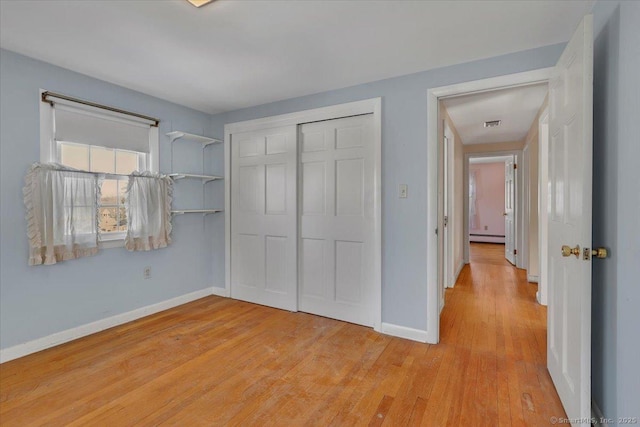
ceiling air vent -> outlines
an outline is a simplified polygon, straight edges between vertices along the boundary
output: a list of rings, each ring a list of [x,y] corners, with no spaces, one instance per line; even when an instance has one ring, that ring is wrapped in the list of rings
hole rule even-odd
[[[490,128],[499,126],[501,124],[501,120],[494,120],[492,121],[488,121],[484,122],[484,127],[486,128]]]

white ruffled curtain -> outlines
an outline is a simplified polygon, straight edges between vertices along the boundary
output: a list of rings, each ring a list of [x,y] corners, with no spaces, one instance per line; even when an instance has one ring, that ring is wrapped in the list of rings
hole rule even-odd
[[[27,213],[29,246],[29,265],[50,265],[62,261],[93,255],[97,253],[99,240],[98,213],[101,180],[99,176],[56,164],[44,164],[36,163],[30,169],[25,179],[24,198]]]
[[[147,172],[141,173],[135,172],[129,177],[126,200],[128,216],[128,227],[124,246],[130,251],[145,251],[163,248],[172,242],[170,235],[172,228],[171,221],[172,181],[168,176]]]
[[[62,261],[94,255],[98,252],[100,237],[99,221],[102,175],[75,169],[53,163],[36,163],[29,170],[25,179],[24,200],[27,214],[29,246],[29,265],[50,265]],[[167,247],[171,242],[171,221],[172,181],[168,176],[146,172],[141,173],[135,172],[129,178],[126,200],[128,224],[125,246],[129,251],[145,251]]]
[[[476,229],[477,219],[477,214],[476,191],[477,186],[476,177],[476,171],[470,171],[469,176],[469,226],[471,230]]]

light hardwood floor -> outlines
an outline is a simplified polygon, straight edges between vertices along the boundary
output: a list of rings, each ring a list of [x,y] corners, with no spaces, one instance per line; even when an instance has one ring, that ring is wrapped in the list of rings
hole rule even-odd
[[[501,262],[500,245],[473,244],[471,265],[465,266],[454,289],[447,290],[441,325],[441,344],[429,345],[378,334],[367,328],[302,313],[293,313],[213,296],[1,365],[0,370],[0,425],[5,426],[81,426],[178,425],[182,426],[251,425],[324,425],[447,426],[549,425],[550,416],[566,417],[545,367],[546,310],[535,302],[536,285],[526,283],[525,273]]]

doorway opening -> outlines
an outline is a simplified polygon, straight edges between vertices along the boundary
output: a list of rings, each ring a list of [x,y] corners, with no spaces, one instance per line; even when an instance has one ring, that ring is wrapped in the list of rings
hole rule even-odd
[[[516,237],[525,246],[517,247],[519,256],[526,247],[528,257],[516,257],[516,266],[529,270],[526,279],[536,276],[530,272],[538,267],[538,281],[547,282],[548,300],[548,316],[546,320],[546,367],[569,418],[589,417],[591,410],[590,370],[591,366],[591,262],[593,257],[607,256],[598,249],[592,249],[593,69],[593,15],[587,15],[578,26],[556,64],[551,68],[428,90],[428,179],[431,184],[428,191],[428,207],[427,264],[428,270],[427,295],[427,339],[436,344],[440,337],[440,305],[444,290],[442,286],[443,226],[443,158],[439,135],[441,129],[439,104],[446,99],[542,83],[547,83],[549,110],[547,159],[540,163],[539,148],[542,143],[535,138],[530,141],[538,145],[537,149],[523,147],[521,164],[517,168],[517,176],[528,178],[526,197],[521,197],[515,207],[522,206],[515,219],[523,225],[516,230]],[[531,172],[539,171],[539,164],[547,164],[547,182],[538,186],[548,190],[546,198],[540,198],[537,183],[541,177],[530,178]],[[539,217],[542,211],[547,218],[547,228],[540,243]],[[540,271],[539,248],[546,246],[548,264]],[[546,126],[543,120],[532,124],[525,140]],[[488,123],[499,123],[500,117],[487,119]],[[521,222],[526,209],[528,222]],[[538,248],[531,248],[528,243],[538,243]],[[544,301],[544,296],[539,294],[538,301]],[[544,111],[538,111],[538,117],[544,116]],[[534,299],[531,303],[542,308]],[[544,293],[545,285],[538,290]]]
[[[435,232],[428,239],[428,248],[431,254],[427,261],[429,276],[428,294],[429,302],[427,333],[429,343],[438,343],[440,334],[440,313],[445,304],[445,288],[455,285],[456,280],[465,264],[469,264],[469,243],[471,234],[497,235],[498,242],[504,233],[505,244],[508,236],[512,244],[513,264],[519,268],[527,268],[522,251],[534,239],[536,252],[540,246],[538,233],[529,240],[529,228],[525,233],[524,218],[524,172],[523,164],[528,162],[523,151],[527,139],[534,138],[530,130],[535,127],[535,152],[539,149],[537,137],[539,127],[538,122],[548,89],[548,83],[552,69],[541,69],[527,72],[428,90],[429,113],[428,122],[430,131],[429,140],[441,143],[429,143],[429,178],[439,183],[436,192],[430,187],[428,227]],[[487,233],[471,233],[469,209],[469,164],[471,158],[486,159],[492,158],[510,159],[514,168],[511,185],[513,192],[511,218],[513,231],[511,235],[499,228],[495,233],[489,232],[492,224],[478,224],[482,232],[487,225]],[[538,176],[536,172],[535,177],[536,191],[526,193],[536,197],[535,216],[537,221],[537,190]],[[511,114],[517,109],[526,111],[518,116]],[[503,210],[500,214],[502,221],[506,222]],[[494,129],[491,122],[500,122]],[[499,223],[493,219],[494,228]]]
[[[452,97],[440,97],[438,106],[442,123],[441,178],[442,250],[439,267],[440,311],[446,303],[446,288],[454,286],[463,266],[470,262],[470,242],[494,243],[501,246],[505,258],[511,265],[526,271],[531,281],[537,283],[539,275],[539,250],[540,246],[538,197],[539,179],[539,120],[547,104],[548,82],[538,82],[530,84],[499,88],[478,93],[459,94]]]
[[[465,222],[468,231],[464,234],[465,256],[465,263],[470,262],[470,243],[481,243],[498,245],[503,248],[504,257],[510,264],[515,265],[515,259],[517,255],[516,242],[516,235],[515,206],[518,199],[516,176],[514,166],[518,163],[519,152],[513,152],[509,154],[481,153],[466,156],[467,171],[464,175],[466,186]]]
[[[540,83],[511,87],[441,99],[440,107],[445,129],[451,129],[461,142],[458,147],[463,152],[463,162],[449,161],[444,148],[442,168],[448,172],[442,174],[444,192],[443,201],[445,212],[448,204],[445,200],[462,198],[464,207],[462,228],[457,223],[450,227],[445,216],[443,246],[460,244],[461,238],[464,249],[463,264],[469,264],[469,242],[489,242],[499,244],[504,248],[504,257],[510,264],[527,271],[527,276],[536,279],[539,275],[539,235],[538,184],[539,119],[547,104],[548,83]],[[460,269],[454,272],[446,270],[449,264],[462,264],[445,250],[442,257],[443,279],[447,280],[447,275],[453,273],[453,278],[448,280],[455,282]],[[462,194],[446,194],[451,182],[462,175]]]
[[[468,329],[469,353],[479,346],[502,362],[496,368],[497,376],[508,375],[509,344],[501,339],[504,335],[517,336],[532,343],[527,369],[536,370],[546,369],[547,355],[546,341],[538,338],[547,334],[547,309],[539,304],[539,285],[528,280],[539,277],[539,247],[546,247],[546,240],[539,233],[540,214],[538,194],[540,185],[539,160],[541,119],[546,108],[549,85],[547,80],[468,93],[460,93],[450,97],[439,97],[438,102],[443,140],[439,157],[441,170],[438,176],[441,190],[439,214],[443,217],[439,225],[441,245],[439,296],[442,329],[438,331],[445,343],[454,342],[454,336]],[[563,413],[558,393],[550,392],[544,405],[554,405],[559,413]],[[532,398],[531,407],[541,406],[541,399]],[[528,321],[535,322],[535,331],[524,326]],[[455,246],[463,249],[457,260]],[[485,122],[498,122],[497,126],[486,126]],[[452,282],[454,289],[445,289]],[[450,208],[457,203],[458,211]],[[493,377],[489,374],[481,380]]]

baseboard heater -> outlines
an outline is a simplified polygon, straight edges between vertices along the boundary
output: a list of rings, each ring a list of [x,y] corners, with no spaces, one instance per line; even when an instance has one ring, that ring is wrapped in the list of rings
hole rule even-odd
[[[505,244],[505,235],[485,234],[469,233],[469,242],[488,243],[496,243]]]

